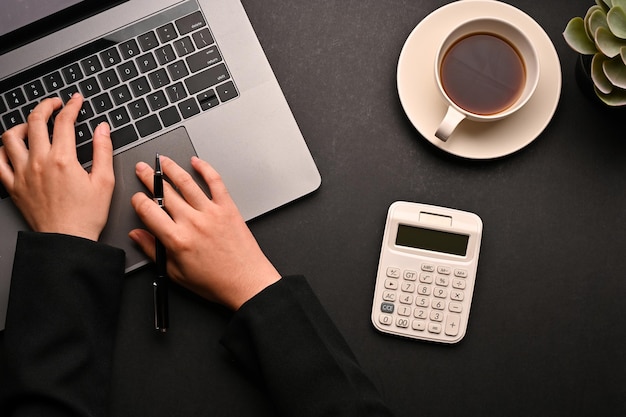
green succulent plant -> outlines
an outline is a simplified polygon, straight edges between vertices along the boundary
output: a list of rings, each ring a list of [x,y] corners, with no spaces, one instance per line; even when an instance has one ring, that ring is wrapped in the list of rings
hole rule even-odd
[[[591,74],[596,94],[602,101],[611,106],[621,106],[626,105],[626,0],[596,0],[596,4],[589,8],[584,18],[576,17],[569,21],[563,33],[564,39],[573,50],[584,55],[593,55],[591,63]]]

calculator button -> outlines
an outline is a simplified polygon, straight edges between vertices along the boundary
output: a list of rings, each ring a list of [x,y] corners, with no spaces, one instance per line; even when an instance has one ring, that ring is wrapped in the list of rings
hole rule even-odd
[[[393,279],[389,279],[385,280],[385,288],[389,289],[394,290],[398,289],[398,281]]]
[[[450,275],[451,273],[451,268],[447,266],[439,266],[437,267],[437,271],[439,274],[446,275]]]
[[[425,283],[433,283],[433,275],[429,273],[423,273],[421,274],[420,275],[420,282]]]
[[[418,306],[423,307],[427,307],[429,304],[429,298],[427,297],[416,297],[416,302],[414,303]]]
[[[446,321],[445,334],[449,336],[454,336],[458,335],[460,324],[460,315],[453,314],[449,314],[446,319]]]
[[[434,310],[430,312],[429,319],[435,322],[439,322],[443,321],[444,315],[442,312],[436,311]]]
[[[427,311],[426,309],[418,308],[417,307],[414,311],[414,317],[421,320],[425,320],[428,316]]]
[[[450,295],[450,298],[453,300],[458,301],[462,301],[464,298],[464,293],[461,291],[452,291]]]
[[[384,291],[383,294],[383,299],[384,301],[393,302],[396,300],[396,293],[391,291]]]
[[[457,302],[450,302],[449,305],[449,311],[456,313],[461,313],[462,311],[462,304]]]
[[[442,328],[441,324],[437,323],[432,323],[432,322],[428,324],[428,331],[431,333],[437,334],[441,333],[442,329]]]
[[[431,264],[422,264],[421,267],[422,271],[429,272],[434,272],[435,270],[435,266]]]
[[[407,306],[399,306],[397,312],[399,316],[402,316],[407,317],[411,315],[411,308]]]
[[[408,281],[404,281],[402,284],[402,288],[401,288],[403,292],[411,293],[415,292],[415,283]]]
[[[393,316],[386,314],[381,314],[379,317],[379,322],[384,325],[388,326],[392,324],[393,320]]]
[[[384,313],[388,313],[390,314],[394,312],[395,306],[393,303],[383,302],[381,305],[381,311]]]
[[[400,303],[405,304],[412,304],[413,302],[413,295],[409,294],[401,294],[399,298]]]
[[[433,292],[433,295],[438,298],[446,298],[448,293],[445,289],[441,288],[435,288]]]
[[[386,273],[388,277],[393,278],[399,278],[400,276],[400,269],[393,267],[388,267]]]
[[[445,301],[441,300],[433,300],[432,304],[432,308],[436,310],[444,310],[446,305]]]
[[[424,320],[413,320],[412,325],[412,329],[418,331],[424,331],[426,328],[426,324]]]
[[[415,281],[417,278],[417,272],[415,271],[409,270],[405,270],[403,274],[403,278],[406,280]]]
[[[399,317],[396,322],[396,326],[402,328],[408,328],[409,324],[409,319]]]
[[[461,278],[467,278],[468,274],[467,270],[463,269],[456,269],[454,273],[455,276]]]
[[[418,293],[422,295],[430,295],[431,293],[431,287],[427,285],[420,285],[418,288]]]
[[[443,276],[439,275],[436,279],[436,285],[445,287],[449,285],[449,280],[447,276]]]
[[[462,290],[466,288],[466,281],[462,279],[456,279],[452,281],[452,284],[453,288]]]

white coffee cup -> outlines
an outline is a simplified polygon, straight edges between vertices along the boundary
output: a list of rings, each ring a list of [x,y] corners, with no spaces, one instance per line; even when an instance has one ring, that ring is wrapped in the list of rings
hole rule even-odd
[[[460,122],[466,119],[483,122],[496,121],[511,115],[521,108],[532,96],[538,83],[540,70],[536,51],[531,42],[524,33],[508,22],[496,18],[484,17],[467,21],[451,30],[440,46],[435,58],[435,80],[442,95],[448,105],[448,109],[434,136],[446,142]],[[504,103],[508,104],[493,107],[489,112],[478,107],[488,108],[487,103]],[[520,63],[523,73],[513,81],[511,74],[518,73]],[[498,59],[504,55],[508,59]],[[512,68],[516,71],[505,71]]]

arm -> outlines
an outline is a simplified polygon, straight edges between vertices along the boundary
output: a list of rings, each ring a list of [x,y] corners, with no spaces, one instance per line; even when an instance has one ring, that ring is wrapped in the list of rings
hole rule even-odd
[[[246,303],[237,311],[222,340],[222,344],[230,351],[236,361],[249,373],[261,380],[282,415],[295,415],[303,417],[322,416],[347,417],[388,416],[392,415],[374,386],[364,373],[343,337],[333,323],[304,278],[300,276],[282,278],[279,282],[269,287]]]
[[[4,381],[6,385],[4,410],[11,416],[104,416],[106,408],[113,345],[124,265],[123,251],[95,243],[106,223],[114,184],[112,161],[112,148],[107,124],[99,126],[94,133],[94,156],[91,172],[85,171],[76,158],[74,123],[82,104],[81,96],[76,94],[56,116],[52,141],[49,137],[47,122],[53,113],[61,108],[61,99],[48,99],[39,104],[29,116],[28,122],[5,132],[0,150],[0,179],[34,232],[20,232],[17,243],[4,339],[8,362],[8,371]]]
[[[140,218],[167,248],[169,277],[208,299],[237,311],[223,342],[245,368],[261,378],[274,402],[284,415],[312,416],[317,415],[349,416],[390,415],[373,385],[361,369],[348,346],[303,278],[282,278],[262,252],[229,195],[218,173],[206,162],[193,157],[192,164],[208,184],[212,195],[211,201],[188,174],[170,159],[162,157],[162,168],[167,176],[179,190],[180,194],[170,186],[165,186],[165,200],[169,216],[144,194],[133,195],[132,203]],[[154,260],[154,236],[144,230],[133,230],[130,235]],[[150,190],[153,170],[141,162],[137,167],[137,175]]]

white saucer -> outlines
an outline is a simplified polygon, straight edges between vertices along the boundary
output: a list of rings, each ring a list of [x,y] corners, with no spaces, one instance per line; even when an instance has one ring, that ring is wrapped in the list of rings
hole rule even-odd
[[[560,62],[554,46],[545,31],[529,16],[513,6],[494,0],[460,0],[437,9],[418,24],[409,36],[401,52],[398,64],[397,78],[400,101],[409,119],[422,136],[444,151],[462,157],[472,159],[490,159],[508,155],[521,149],[536,139],[549,123],[556,109],[560,96],[562,80]],[[505,119],[494,122],[476,122],[464,120],[445,143],[433,135],[448,108],[435,83],[434,60],[439,45],[450,29],[462,22],[477,17],[497,17],[506,20],[521,29],[531,40],[537,51],[540,63],[540,77],[535,93],[522,109]]]

